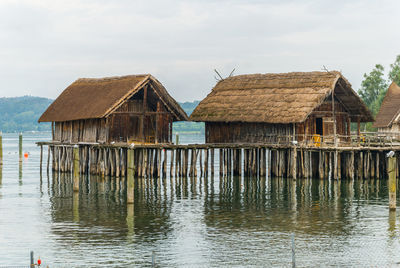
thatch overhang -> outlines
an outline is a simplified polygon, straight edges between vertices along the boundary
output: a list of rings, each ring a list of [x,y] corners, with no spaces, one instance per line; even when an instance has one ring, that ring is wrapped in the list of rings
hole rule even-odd
[[[255,74],[234,76],[219,81],[212,91],[196,108],[190,116],[191,121],[214,122],[252,122],[284,124],[304,122],[314,109],[323,103],[325,99],[331,95],[334,89],[335,100],[339,101],[349,113],[352,121],[368,122],[373,121],[373,116],[367,107],[352,88],[350,83],[337,71],[330,72],[298,72],[274,74]]]
[[[185,121],[189,119],[184,111],[176,101],[169,95],[167,91],[161,83],[151,75],[135,75],[101,78],[82,78],[77,80],[64,90],[61,94],[46,110],[39,119],[39,122],[57,122],[70,121],[84,119],[89,119],[106,118],[123,104],[127,100],[137,93],[144,87],[148,85],[161,100],[173,116],[173,121]]]
[[[390,127],[395,120],[400,114],[400,87],[394,82],[392,82],[388,89],[386,94],[383,100],[379,111],[374,122],[373,127]]]

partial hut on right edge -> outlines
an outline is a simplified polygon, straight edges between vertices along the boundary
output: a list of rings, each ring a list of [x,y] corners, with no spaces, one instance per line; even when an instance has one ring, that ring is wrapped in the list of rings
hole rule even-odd
[[[375,120],[373,127],[378,128],[378,132],[389,133],[396,133],[400,134],[400,87],[393,81],[388,89]]]
[[[190,116],[190,120],[206,122],[206,143],[262,143],[288,141],[315,141],[316,139],[325,144],[331,144],[350,141],[351,122],[357,122],[358,135],[360,135],[360,122],[373,122],[373,116],[367,107],[351,87],[350,83],[344,78],[340,72],[333,71],[331,72],[299,72],[275,74],[257,74],[233,76],[219,81],[212,91],[196,108]]]

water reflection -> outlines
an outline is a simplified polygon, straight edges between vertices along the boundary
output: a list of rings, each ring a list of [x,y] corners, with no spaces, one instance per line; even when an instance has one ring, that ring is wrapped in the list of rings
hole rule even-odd
[[[80,181],[80,193],[74,193],[71,174],[54,174],[51,179],[51,217],[53,224],[50,231],[58,237],[64,237],[59,242],[61,247],[69,245],[71,239],[76,243],[101,243],[105,246],[118,247],[122,241],[131,245],[159,242],[165,240],[171,243],[178,238],[176,234],[190,222],[195,229],[204,224],[208,234],[197,241],[211,240],[217,245],[226,242],[223,234],[236,234],[252,236],[263,233],[262,239],[275,234],[271,246],[286,239],[285,234],[294,233],[315,239],[329,238],[329,240],[351,241],[356,231],[361,232],[358,225],[363,216],[363,211],[387,197],[386,181],[364,180],[320,180],[306,179],[302,180],[230,177],[216,178],[189,178],[135,179],[134,204],[126,204],[126,180],[122,178],[83,176]],[[388,215],[388,232],[391,238],[397,236],[396,213]],[[219,236],[209,237],[208,233],[216,233]],[[199,222],[191,222],[199,217]]]
[[[80,185],[81,190],[79,194],[73,194],[71,174],[54,174],[51,187],[52,217],[55,222],[70,221],[77,222],[86,226],[101,226],[113,229],[123,233],[125,229],[135,229],[134,233],[143,234],[156,232],[165,234],[171,229],[169,219],[174,201],[185,199],[202,199],[204,203],[204,219],[206,224],[218,228],[241,228],[304,232],[313,234],[329,232],[333,234],[351,233],[352,225],[349,219],[357,215],[357,205],[362,201],[368,203],[375,198],[386,198],[386,190],[379,192],[381,181],[358,181],[314,180],[308,179],[300,180],[253,178],[225,177],[219,180],[219,189],[215,190],[213,180],[194,178],[150,179],[136,178],[134,196],[134,206],[127,206],[125,189],[126,183],[124,178],[103,178],[95,176],[86,176],[81,178]]]
[[[22,175],[23,165],[22,161],[19,161],[19,170],[18,177],[19,185],[22,186],[23,184]]]
[[[367,204],[371,198],[370,193],[375,192],[375,198],[386,198],[386,192],[376,192],[372,189],[382,182],[376,181],[338,181],[305,179],[296,181],[277,178],[268,180],[253,178],[246,178],[242,181],[244,190],[241,190],[240,178],[223,178],[220,182],[220,189],[217,197],[208,195],[204,203],[206,223],[210,226],[223,229],[235,229],[239,228],[258,229],[269,231],[301,232],[311,234],[328,234],[336,235],[350,234],[354,224],[354,209],[358,210],[357,203],[361,200],[366,200]],[[359,200],[354,204],[353,199]]]

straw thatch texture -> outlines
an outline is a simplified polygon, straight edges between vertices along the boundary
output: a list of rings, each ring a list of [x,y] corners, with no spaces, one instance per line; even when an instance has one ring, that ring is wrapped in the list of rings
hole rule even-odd
[[[392,82],[384,98],[379,111],[376,117],[375,124],[374,122],[373,127],[389,127],[394,121],[400,112],[400,87],[394,82]]]
[[[56,99],[40,117],[39,122],[58,122],[85,119],[103,118],[107,116],[117,109],[123,102],[135,94],[146,85],[150,84],[156,93],[173,115],[175,121],[187,120],[188,118],[186,114],[176,101],[171,97],[163,86],[152,75],[130,75],[128,76],[114,77],[94,79],[83,78],[77,80],[64,90],[60,96]]]
[[[298,72],[278,74],[263,74],[241,75],[229,78],[219,81],[210,94],[199,104],[191,115],[190,119],[194,121],[217,122],[253,122],[276,123],[291,123],[304,122],[312,111],[321,104],[331,93],[335,88],[335,96],[340,99],[342,103],[348,110],[353,119],[360,115],[361,121],[373,121],[373,118],[369,110],[358,96],[352,89],[348,81],[338,72]]]

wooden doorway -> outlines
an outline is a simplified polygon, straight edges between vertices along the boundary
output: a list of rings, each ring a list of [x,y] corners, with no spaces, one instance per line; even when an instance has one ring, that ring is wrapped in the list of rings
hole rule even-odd
[[[315,131],[316,130],[315,134],[317,134],[321,136],[323,136],[323,118],[316,118],[316,127]]]

